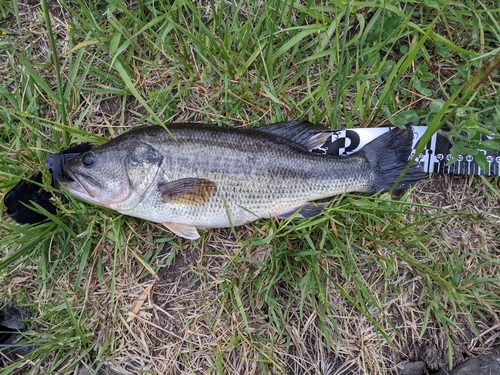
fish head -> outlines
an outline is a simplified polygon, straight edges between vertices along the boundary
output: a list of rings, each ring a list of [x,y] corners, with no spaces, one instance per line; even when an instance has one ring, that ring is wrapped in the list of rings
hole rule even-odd
[[[126,140],[122,142],[115,142],[111,141],[104,145],[83,153],[66,164],[64,168],[73,181],[63,181],[62,183],[71,194],[84,200],[119,211],[132,209],[138,204],[151,185],[156,181],[164,157],[153,147],[146,143],[135,140]]]

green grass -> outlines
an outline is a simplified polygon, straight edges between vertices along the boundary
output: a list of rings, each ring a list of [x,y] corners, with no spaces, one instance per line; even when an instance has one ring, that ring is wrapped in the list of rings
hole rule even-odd
[[[152,354],[155,346],[138,334],[139,322],[125,323],[124,315],[150,274],[159,274],[187,254],[199,253],[202,258],[179,277],[199,285],[198,292],[180,292],[170,302],[188,332],[170,359],[171,368],[215,373],[284,373],[293,363],[314,374],[320,353],[353,365],[356,373],[385,374],[392,365],[384,356],[384,350],[398,351],[413,331],[413,345],[427,338],[430,330],[440,330],[446,342],[448,367],[454,362],[453,341],[464,329],[479,337],[487,324],[499,320],[498,179],[473,179],[467,187],[482,201],[479,211],[472,203],[453,211],[418,202],[418,192],[398,197],[347,195],[336,198],[324,215],[306,221],[260,221],[249,227],[204,232],[201,239],[191,244],[156,226],[72,199],[44,224],[18,226],[4,216],[0,228],[0,280],[5,292],[1,296],[33,311],[32,329],[26,337],[40,346],[28,359],[7,365],[5,373],[36,373],[70,373],[82,362],[99,366],[105,361],[123,362],[124,357],[138,358],[144,341]],[[498,138],[486,143],[477,141],[480,133],[500,134],[499,78],[500,10],[495,1],[356,2],[320,1],[210,2],[204,5],[185,1],[146,1],[133,3],[93,1],[61,1],[62,9],[50,3],[37,9],[0,3],[0,82],[0,183],[2,193],[43,167],[44,157],[82,141],[97,145],[133,126],[146,123],[206,122],[235,126],[254,126],[291,118],[327,123],[332,129],[425,123],[429,126],[429,137],[445,124],[457,152],[499,148]],[[473,253],[462,240],[446,235],[445,231],[481,237]],[[414,325],[411,329],[395,318],[395,311]],[[44,171],[44,187],[52,192],[49,173]],[[147,357],[142,367],[160,372]],[[145,312],[160,315],[153,303]]]

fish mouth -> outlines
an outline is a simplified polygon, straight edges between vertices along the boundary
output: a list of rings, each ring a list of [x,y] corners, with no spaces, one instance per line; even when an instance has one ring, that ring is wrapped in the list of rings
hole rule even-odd
[[[78,197],[88,200],[94,201],[96,191],[101,188],[101,184],[96,180],[88,175],[84,175],[77,177],[73,172],[68,169],[65,170],[71,180],[61,181],[59,182],[72,194]],[[94,193],[91,192],[93,191],[85,186],[91,187],[89,186],[95,187]]]
[[[120,210],[133,209],[139,201],[133,200],[134,203],[130,203],[131,193],[122,187],[120,191],[116,192],[113,199],[108,199],[106,193],[105,195],[103,184],[87,174],[81,173],[76,174],[68,169],[64,170],[70,178],[59,182],[68,190],[68,192],[72,195],[85,201],[116,210]]]

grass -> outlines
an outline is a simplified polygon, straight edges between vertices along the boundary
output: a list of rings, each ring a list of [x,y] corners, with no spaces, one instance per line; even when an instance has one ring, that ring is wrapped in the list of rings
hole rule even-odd
[[[447,353],[426,360],[427,370],[449,367],[495,343],[499,325],[499,178],[436,178],[403,195],[346,195],[335,198],[323,216],[304,221],[260,221],[245,227],[205,231],[197,242],[183,241],[156,225],[130,218],[72,199],[44,224],[17,226],[3,215],[0,270],[3,298],[33,312],[26,340],[38,344],[38,350],[17,361],[4,358],[4,373],[70,373],[84,364],[111,369],[135,368],[150,373],[333,373],[374,374],[395,373],[398,363],[426,358],[426,346]],[[139,123],[208,122],[233,126],[250,126],[297,118],[328,124],[332,129],[426,123],[429,127],[428,137],[446,124],[457,153],[482,148],[499,149],[498,139],[480,144],[477,135],[486,131],[498,136],[500,112],[498,58],[500,8],[494,1],[360,2],[267,1],[194,3],[186,1],[124,3],[95,1],[43,2],[41,7],[0,2],[0,81],[0,182],[2,193],[43,167],[44,156],[83,141],[98,145]],[[130,315],[130,309],[152,282],[154,286],[138,315]],[[44,171],[44,187],[51,191],[49,174]]]

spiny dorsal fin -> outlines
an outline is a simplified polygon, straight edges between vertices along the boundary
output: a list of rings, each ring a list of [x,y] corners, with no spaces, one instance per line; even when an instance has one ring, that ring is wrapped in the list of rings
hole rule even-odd
[[[216,184],[212,181],[206,179],[196,178],[186,178],[168,182],[158,182],[158,189],[162,194],[164,202],[172,204],[201,205],[208,202],[212,198],[216,191]]]
[[[264,126],[257,129],[257,130],[273,134],[291,141],[300,145],[310,151],[323,145],[331,134],[331,129],[330,129],[323,125],[313,124],[307,121],[285,121]]]

